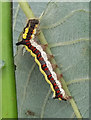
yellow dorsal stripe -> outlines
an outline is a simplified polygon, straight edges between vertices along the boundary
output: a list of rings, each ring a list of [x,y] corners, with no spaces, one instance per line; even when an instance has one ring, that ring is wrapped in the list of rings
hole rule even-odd
[[[29,31],[30,25],[29,23],[29,25],[25,30],[23,35],[23,39],[26,39],[28,31]]]

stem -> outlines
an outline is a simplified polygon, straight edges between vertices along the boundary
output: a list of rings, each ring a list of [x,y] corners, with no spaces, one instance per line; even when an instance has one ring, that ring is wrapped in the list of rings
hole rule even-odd
[[[24,12],[27,18],[29,19],[34,17],[34,15],[31,9],[32,8],[27,7],[29,8],[23,7],[25,6],[21,4],[23,3],[19,2],[20,5],[23,11],[26,11]],[[74,100],[75,99],[71,99],[69,102],[71,103],[72,107],[77,118],[82,118],[82,117],[79,110],[78,109],[78,108]],[[43,44],[48,44],[42,32],[43,31],[41,31],[38,37],[42,45]],[[64,89],[69,96],[71,96],[70,92],[67,87],[67,85],[64,79],[62,78],[61,77],[61,81]],[[51,49],[48,47],[47,46],[46,53],[48,54],[52,54]],[[57,68],[56,71],[57,74],[61,74],[61,72],[59,68]],[[52,64],[56,64],[56,62],[54,58],[53,58],[51,62]],[[26,2],[25,4],[27,4]],[[28,12],[27,10],[28,8]],[[29,9],[30,9],[30,10],[29,11]],[[32,12],[29,12],[30,11]]]
[[[15,82],[14,66],[13,51],[12,36],[12,21],[11,16],[12,18],[11,9],[11,3],[9,2],[2,2],[2,59],[5,63],[4,69],[3,67],[2,70],[2,118],[17,118],[17,112],[16,97]]]
[[[2,118],[2,72],[0,68],[0,118]],[[0,39],[0,61],[2,57],[2,41]],[[0,19],[0,36],[2,40],[2,29],[1,31],[2,23],[2,19]],[[0,1],[0,16],[2,12],[1,5],[2,5]]]
[[[27,2],[23,2],[23,0],[20,1],[22,2],[19,2],[21,8],[24,8],[22,9],[28,19],[31,18],[35,18],[35,17],[28,3]]]

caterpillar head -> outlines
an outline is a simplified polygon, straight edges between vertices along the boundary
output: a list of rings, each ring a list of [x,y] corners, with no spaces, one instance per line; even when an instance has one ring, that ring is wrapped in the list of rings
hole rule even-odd
[[[39,19],[30,19],[29,18],[28,23],[33,24],[39,24]]]

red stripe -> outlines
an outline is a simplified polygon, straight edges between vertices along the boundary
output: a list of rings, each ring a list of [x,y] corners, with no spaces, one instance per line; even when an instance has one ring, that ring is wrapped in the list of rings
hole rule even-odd
[[[47,64],[43,64],[43,67],[47,66],[45,65]]]
[[[29,44],[29,47],[31,47],[31,44]]]
[[[58,98],[62,98],[62,94],[60,94],[59,93]]]
[[[25,42],[28,42],[30,40],[25,40]]]
[[[32,50],[35,51],[37,49],[35,48]]]
[[[41,58],[40,56],[39,60],[43,60],[42,56]]]
[[[38,53],[39,51],[38,50],[34,53]]]
[[[58,91],[60,90],[56,91],[58,93],[61,91]]]
[[[49,69],[47,68],[44,69],[45,71]]]
[[[54,80],[52,77],[50,80]],[[54,82],[54,84],[55,84],[55,83]]]
[[[59,89],[56,85],[55,89]]]
[[[33,45],[31,48],[32,49],[34,49]]]
[[[40,55],[41,54],[38,54],[38,58]]]
[[[49,79],[52,75],[50,75],[52,74],[48,75]]]
[[[56,83],[52,84],[55,86],[56,86]]]

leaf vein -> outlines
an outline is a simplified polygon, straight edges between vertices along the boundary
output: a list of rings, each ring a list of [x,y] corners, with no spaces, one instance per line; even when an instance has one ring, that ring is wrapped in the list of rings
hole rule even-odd
[[[54,28],[60,25],[61,24],[62,25],[67,19],[68,21],[68,17],[69,18],[74,15],[74,14],[80,12],[89,13],[91,12],[84,10],[86,9],[80,9],[72,11],[69,15],[65,16],[64,18],[53,24],[49,26],[42,26],[41,29],[49,29]]]
[[[86,42],[90,40],[87,38],[80,38],[80,39],[69,41],[56,43],[50,43],[49,46],[50,48],[62,46],[75,44],[81,42]]]

